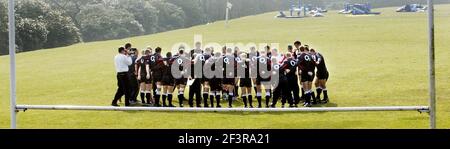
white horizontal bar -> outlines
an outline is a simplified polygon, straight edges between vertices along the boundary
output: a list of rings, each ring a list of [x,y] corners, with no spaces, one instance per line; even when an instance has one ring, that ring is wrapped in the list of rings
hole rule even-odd
[[[172,108],[168,107],[124,107],[102,106],[81,106],[59,105],[17,105],[16,108],[18,110],[76,110],[99,111],[161,111],[188,112],[338,112],[361,111],[429,111],[429,106],[395,106],[373,107],[323,107],[301,108],[182,108],[176,107]]]

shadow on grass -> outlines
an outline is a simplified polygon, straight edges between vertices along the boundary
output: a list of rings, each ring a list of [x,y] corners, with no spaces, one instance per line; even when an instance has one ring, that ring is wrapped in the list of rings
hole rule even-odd
[[[295,113],[298,114],[302,114],[313,113],[320,114],[329,113],[327,112],[201,112],[202,113],[211,113],[225,115],[271,115],[276,115],[291,114]],[[312,107],[338,107],[338,104],[334,103],[328,103],[326,104],[321,104],[315,105]],[[151,111],[154,113],[182,113],[195,114],[200,112],[184,112],[176,111],[171,112],[163,111]],[[244,105],[242,101],[238,100],[233,102],[233,106],[236,107],[240,107],[238,108],[244,107]],[[140,113],[144,111],[123,111],[121,112],[130,113]],[[222,108],[229,108],[223,105],[228,105],[228,102],[224,101],[226,102],[221,102]],[[138,104],[133,106],[131,107],[141,107],[144,105],[140,104]],[[276,107],[281,107],[280,104]],[[299,108],[304,108],[300,106],[302,105],[298,105],[301,107]]]

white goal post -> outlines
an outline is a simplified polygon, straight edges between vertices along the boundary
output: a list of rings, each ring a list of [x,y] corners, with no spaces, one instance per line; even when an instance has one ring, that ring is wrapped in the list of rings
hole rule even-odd
[[[429,45],[429,106],[395,106],[373,107],[329,107],[307,108],[267,108],[263,109],[255,108],[178,108],[142,107],[123,107],[101,106],[83,106],[49,105],[16,105],[16,73],[15,30],[15,15],[14,6],[15,0],[9,0],[8,7],[9,33],[9,45],[10,67],[10,115],[11,113],[10,126],[11,129],[16,129],[16,114],[21,110],[77,110],[100,111],[167,111],[190,112],[342,112],[365,111],[411,111],[428,112],[430,116],[430,129],[436,129],[436,103],[435,80],[435,63],[434,30],[434,9],[433,0],[427,0],[428,2]]]

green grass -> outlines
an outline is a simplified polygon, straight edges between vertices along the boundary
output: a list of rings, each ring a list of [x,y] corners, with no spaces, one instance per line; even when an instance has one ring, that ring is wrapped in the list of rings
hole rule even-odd
[[[331,76],[328,87],[332,103],[325,106],[353,106],[428,105],[428,79],[427,20],[426,13],[395,13],[393,8],[378,9],[383,15],[375,16],[349,17],[331,12],[322,18],[288,19],[274,19],[275,12],[232,20],[229,28],[225,28],[223,22],[216,23],[152,35],[126,39],[78,44],[72,46],[17,54],[17,104],[109,105],[116,88],[113,58],[119,45],[129,42],[140,48],[150,45],[168,49],[176,42],[186,42],[192,45],[194,34],[202,34],[204,42],[235,43],[239,42],[280,43],[282,48],[298,39],[318,49],[326,58]],[[18,128],[428,128],[428,114],[413,112],[351,112],[329,113],[322,112],[312,113],[191,113],[169,112],[106,112],[72,111],[28,111],[18,113]],[[450,5],[437,5],[436,10],[436,34],[437,120],[438,128],[450,128],[450,89],[450,51]],[[9,57],[1,56],[0,64],[0,128],[9,128]]]

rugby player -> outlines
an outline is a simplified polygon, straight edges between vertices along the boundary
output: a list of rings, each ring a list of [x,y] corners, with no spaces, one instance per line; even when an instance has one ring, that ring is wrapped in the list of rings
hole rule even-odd
[[[252,80],[250,76],[250,63],[249,54],[247,53],[241,53],[240,55],[240,59],[238,59],[237,63],[238,67],[243,68],[245,71],[243,75],[238,74],[239,82],[239,87],[241,87],[241,93],[245,108],[253,108],[252,101]],[[248,101],[248,105],[247,103]]]
[[[184,94],[185,88],[187,83],[187,79],[188,78],[184,77],[185,72],[186,74],[187,72],[188,74],[186,66],[185,68],[184,65],[190,65],[190,59],[187,57],[185,52],[183,51],[185,50],[183,46],[180,46],[178,50],[178,54],[176,54],[173,58],[174,62],[175,60],[179,66],[179,68],[177,68],[181,71],[181,75],[183,75],[179,78],[175,78],[175,87],[177,88],[178,92],[178,96],[179,105],[180,107],[184,107],[183,103],[185,99]]]
[[[151,86],[150,60],[151,50],[153,50],[149,47],[144,51],[142,56],[138,59],[136,61],[137,66],[138,70],[138,79],[140,83],[140,94],[141,100],[143,104],[152,104],[151,98],[152,84]],[[145,99],[146,97],[146,101],[145,103]]]
[[[314,78],[314,75],[315,63],[312,58],[310,54],[309,55],[306,47],[300,47],[300,54],[297,61],[298,61],[299,73],[301,77],[301,82],[302,86],[305,91],[304,99],[305,99],[303,106],[307,107],[311,107],[312,89],[311,91],[312,82]]]
[[[223,82],[224,89],[228,95],[227,97],[229,109],[230,108],[234,107],[232,106],[234,93],[235,79],[235,74],[236,70],[235,63],[236,65],[235,58],[233,52],[234,51],[230,48],[228,48],[226,49],[226,53],[223,57],[223,60],[224,76],[222,84]]]
[[[316,79],[315,83],[317,94],[316,99],[321,101],[321,103],[328,103],[329,101],[328,95],[327,92],[326,84],[328,80],[329,76],[329,72],[328,71],[325,63],[325,59],[322,54],[317,52],[313,49],[311,49],[311,54],[315,55],[316,59],[316,65],[317,69],[316,74]],[[321,100],[320,95],[321,97],[322,90],[324,94],[324,98]]]
[[[164,66],[164,61],[161,55],[162,48],[158,47],[155,49],[155,53],[150,57],[151,63],[151,69],[153,77],[153,82],[156,82],[156,89],[155,93],[154,98],[155,101],[154,106],[159,107],[161,106],[159,101],[160,101],[161,94],[162,90],[162,69]]]
[[[175,107],[172,103],[173,94],[174,88],[174,77],[173,77],[171,72],[171,68],[173,61],[172,53],[170,52],[169,51],[166,55],[166,57],[164,60],[164,65],[162,68],[163,75],[162,80],[162,87],[163,85],[162,95],[163,107]],[[168,104],[167,106],[166,102],[166,98],[167,98]]]

